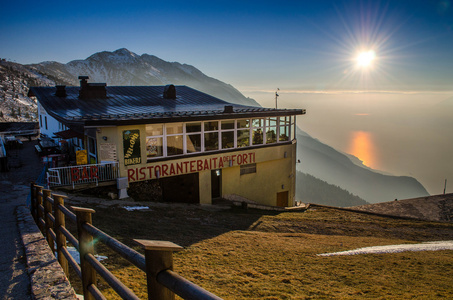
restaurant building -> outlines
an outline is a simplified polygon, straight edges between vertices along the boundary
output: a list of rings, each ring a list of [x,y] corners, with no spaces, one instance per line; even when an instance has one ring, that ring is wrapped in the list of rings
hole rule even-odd
[[[164,201],[171,201],[210,204],[213,198],[220,197],[232,200],[251,200],[264,205],[281,206],[294,206],[295,182],[296,145],[295,132],[296,116],[306,114],[304,109],[279,109],[240,105],[227,102],[186,86],[106,86],[106,84],[88,83],[88,77],[80,76],[80,86],[32,87],[29,95],[36,96],[39,104],[39,116],[47,120],[47,129],[52,123],[55,136],[69,140],[72,146],[86,150],[87,164],[71,171],[71,184],[98,176],[100,172],[97,166],[114,165],[118,167],[118,176],[126,178],[129,184],[142,181],[157,181],[162,188]]]

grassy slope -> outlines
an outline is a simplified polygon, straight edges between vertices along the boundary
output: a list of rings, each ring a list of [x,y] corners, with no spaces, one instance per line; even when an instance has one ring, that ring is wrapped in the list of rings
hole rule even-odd
[[[196,206],[178,206],[174,207],[154,207],[148,212],[128,212],[122,209],[98,209],[93,217],[95,225],[132,246],[131,238],[141,238],[173,241],[187,248],[183,251],[175,254],[175,270],[183,276],[225,299],[303,299],[336,298],[358,299],[365,298],[426,298],[450,297],[453,292],[453,260],[452,251],[420,252],[408,252],[396,254],[381,254],[350,256],[319,257],[315,254],[353,249],[359,247],[453,239],[453,224],[415,221],[378,217],[322,208],[305,212],[265,214],[259,211],[232,210],[220,212],[206,211]],[[96,248],[110,257],[105,264],[142,298],[146,298],[146,286],[144,273],[131,266],[100,245]],[[108,299],[113,298],[114,292],[104,289]]]

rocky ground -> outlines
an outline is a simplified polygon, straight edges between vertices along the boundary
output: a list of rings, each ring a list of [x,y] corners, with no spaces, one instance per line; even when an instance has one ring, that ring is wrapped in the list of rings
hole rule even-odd
[[[432,196],[386,202],[360,206],[352,207],[354,209],[381,214],[385,214],[395,216],[407,217],[430,221],[438,221],[453,222],[453,193],[448,194]]]

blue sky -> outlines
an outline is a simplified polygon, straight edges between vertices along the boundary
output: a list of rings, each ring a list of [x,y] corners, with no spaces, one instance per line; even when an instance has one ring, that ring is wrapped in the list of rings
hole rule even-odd
[[[112,51],[123,47],[138,54],[148,53],[169,61],[176,61],[193,65],[208,75],[229,83],[243,91],[259,91],[276,89],[311,91],[364,90],[383,91],[453,91],[453,0],[397,1],[169,1],[19,1],[3,1],[0,23],[0,57],[22,63],[34,63],[49,60],[65,63],[75,59],[83,59],[96,52],[105,50]],[[357,69],[355,59],[360,50],[375,50],[376,56],[371,67]]]

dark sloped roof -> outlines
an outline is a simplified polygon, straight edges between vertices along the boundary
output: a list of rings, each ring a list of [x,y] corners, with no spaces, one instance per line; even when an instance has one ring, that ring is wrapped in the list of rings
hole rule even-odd
[[[66,96],[60,97],[55,95],[56,87],[32,87],[29,94],[37,97],[39,102],[51,116],[64,123],[76,123],[86,125],[120,125],[144,123],[171,122],[193,120],[219,119],[258,116],[270,116],[303,114],[305,110],[297,109],[276,109],[242,105],[230,103],[204,93],[186,86],[176,86],[176,99],[163,99],[164,86],[106,86],[107,98],[101,98],[79,99],[79,87],[66,87]],[[233,106],[233,113],[224,113],[225,106]]]
[[[22,132],[37,131],[39,128],[39,124],[36,122],[0,122],[0,132],[9,132],[19,134]]]

